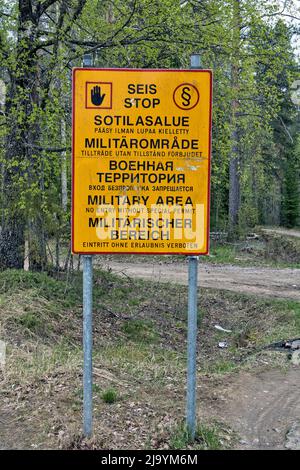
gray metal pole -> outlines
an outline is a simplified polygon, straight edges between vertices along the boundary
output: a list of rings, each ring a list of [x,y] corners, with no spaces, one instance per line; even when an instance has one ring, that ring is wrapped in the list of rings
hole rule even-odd
[[[83,433],[85,437],[90,437],[92,433],[92,343],[93,339],[92,334],[92,293],[93,289],[92,284],[93,273],[92,262],[92,256],[88,255],[84,255],[83,258],[83,353],[84,357],[83,378]]]
[[[187,357],[187,377],[186,424],[187,430],[191,438],[194,440],[196,427],[196,362],[197,340],[197,288],[198,266],[198,256],[189,256],[189,273],[188,286],[189,284],[188,293],[188,336],[187,340],[188,344]],[[191,54],[191,69],[202,69],[201,60],[201,56],[199,53]]]
[[[187,415],[186,422],[187,430],[191,438],[195,439],[196,417],[196,359],[197,337],[197,285],[198,263],[198,256],[189,256],[189,272],[188,305],[188,335],[187,342],[188,340],[187,361]]]

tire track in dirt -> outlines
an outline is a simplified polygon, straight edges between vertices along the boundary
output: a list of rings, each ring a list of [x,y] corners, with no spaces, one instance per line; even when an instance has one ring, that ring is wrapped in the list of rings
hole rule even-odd
[[[250,267],[244,267],[228,265],[212,265],[199,263],[199,269],[198,282],[199,286],[206,288],[221,289],[258,295],[263,297],[282,298],[286,298],[300,301],[300,270],[289,268],[281,269]],[[108,269],[117,274],[160,282],[170,282],[187,285],[188,279],[188,267],[187,263],[172,263],[168,264],[159,262],[155,263],[138,262],[134,263],[124,262],[109,261],[101,262],[101,268]]]
[[[237,448],[242,449],[283,449],[286,441],[286,433],[294,423],[300,422],[300,389],[299,368],[291,368],[286,371],[279,369],[273,369],[254,375],[248,372],[240,372],[238,376],[234,376],[230,384],[220,392],[222,399],[217,401],[215,412],[233,428],[240,435],[240,441]]]
[[[18,417],[16,413],[11,410],[2,410],[0,407],[0,450],[10,450],[15,449],[22,450],[31,449],[31,437],[34,441],[34,429],[30,428],[27,423]]]

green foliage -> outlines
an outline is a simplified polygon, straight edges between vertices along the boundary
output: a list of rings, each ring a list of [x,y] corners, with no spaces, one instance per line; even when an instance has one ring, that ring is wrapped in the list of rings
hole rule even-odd
[[[230,372],[238,366],[231,360],[227,360],[223,359],[223,360],[216,361],[209,367],[208,368],[206,372],[212,374],[225,374]]]
[[[189,68],[189,55],[194,51],[201,52],[203,67],[213,69],[214,75],[213,136],[211,225],[214,230],[227,230],[230,183],[229,168],[235,143],[238,149],[238,178],[240,182],[239,221],[238,234],[259,223],[294,225],[299,221],[299,192],[293,175],[299,171],[299,156],[295,142],[299,127],[296,107],[290,99],[291,84],[297,76],[297,64],[291,44],[293,27],[280,18],[279,0],[271,2],[213,0],[200,2],[182,2],[171,0],[108,1],[88,0],[44,2],[44,13],[33,5],[34,15],[30,13],[29,2],[1,2],[0,34],[1,76],[7,87],[5,112],[0,113],[0,188],[1,219],[0,254],[2,268],[23,266],[25,237],[29,243],[29,263],[31,269],[47,269],[49,263],[60,269],[61,257],[59,248],[54,256],[48,252],[49,240],[54,239],[58,247],[61,242],[70,243],[70,205],[65,206],[62,201],[69,198],[71,190],[71,98],[70,67],[82,65],[82,55],[87,51],[93,55],[94,65],[100,67]],[[287,11],[292,15],[294,2],[288,2]],[[237,104],[237,112],[233,114],[233,103]],[[242,19],[242,28],[238,24],[239,15]],[[22,5],[24,15],[19,14]],[[291,154],[298,156],[292,161]],[[67,189],[63,184],[67,178]]]
[[[191,448],[207,450],[220,450],[222,447],[217,427],[215,426],[210,427],[205,425],[198,425],[196,429],[195,436],[195,440],[193,441],[187,429],[185,424],[180,424],[172,433],[169,444],[171,450],[177,450]]]
[[[97,394],[101,392],[101,389],[99,385],[94,383],[93,383],[92,387],[92,391]]]
[[[116,390],[112,388],[110,388],[106,390],[101,394],[101,397],[105,403],[110,404],[111,404],[115,403],[118,399],[118,394]]]
[[[66,286],[65,279],[58,280],[51,277],[45,273],[40,273],[28,272],[17,270],[7,270],[0,273],[0,293],[17,292],[24,290],[35,289],[37,297],[39,294],[48,300],[56,299],[60,299],[65,306],[70,306],[75,305],[79,302],[81,302],[80,280],[76,281],[76,277],[75,279],[76,285],[78,281],[78,285],[75,289],[73,284]]]
[[[158,334],[155,329],[153,322],[149,320],[136,320],[132,319],[125,322],[122,327],[122,331],[123,331],[129,340],[136,342],[149,343],[156,342],[158,338]]]
[[[296,226],[299,220],[299,175],[300,177],[299,165],[300,155],[296,155],[292,151],[286,163],[283,186],[282,203],[282,224],[289,228]]]
[[[40,318],[36,315],[30,312],[28,312],[18,318],[18,320],[17,320],[19,324],[28,329],[33,331],[37,331],[41,326],[42,322]]]

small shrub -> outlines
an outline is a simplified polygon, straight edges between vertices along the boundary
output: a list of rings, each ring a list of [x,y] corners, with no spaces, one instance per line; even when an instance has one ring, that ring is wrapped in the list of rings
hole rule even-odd
[[[18,323],[29,330],[34,331],[40,329],[42,323],[40,318],[39,318],[34,314],[30,312],[27,312],[18,318]]]
[[[105,403],[111,404],[116,402],[118,398],[118,395],[116,390],[112,388],[110,389],[108,389],[102,393],[101,397]]]

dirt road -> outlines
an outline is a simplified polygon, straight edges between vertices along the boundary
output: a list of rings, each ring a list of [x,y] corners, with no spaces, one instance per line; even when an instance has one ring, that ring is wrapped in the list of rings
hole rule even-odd
[[[278,369],[273,369],[256,374],[252,374],[242,371],[232,381],[229,385],[220,387],[217,395],[219,399],[213,405],[208,403],[208,413],[210,408],[218,409],[218,415],[238,432],[240,439],[237,449],[284,449],[287,443],[286,434],[294,425],[300,425],[300,399],[299,376],[299,368],[291,368],[286,371]],[[298,435],[296,448],[300,449],[300,440]]]
[[[283,269],[279,269],[252,267],[245,267],[226,265],[211,265],[200,262],[198,280],[199,285],[205,288],[223,289],[238,292],[242,292],[266,297],[279,298],[287,298],[300,301],[300,270],[287,268]],[[144,262],[138,263],[109,261],[101,261],[101,268],[110,269],[115,273],[122,275],[161,282],[172,282],[180,284],[187,284],[188,274],[188,267],[187,263],[174,263],[168,264],[162,263]]]
[[[300,238],[300,231],[295,229],[274,228],[264,228],[263,227],[262,232],[274,234],[278,235],[291,237]]]

